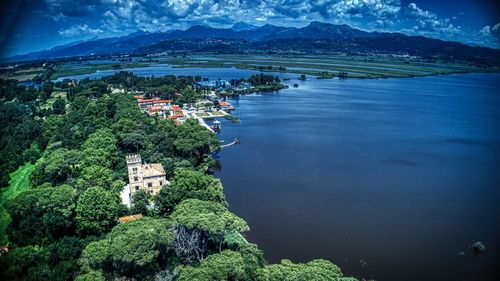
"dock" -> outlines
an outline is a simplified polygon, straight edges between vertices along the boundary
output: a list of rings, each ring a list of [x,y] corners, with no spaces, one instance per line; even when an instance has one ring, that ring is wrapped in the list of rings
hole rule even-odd
[[[221,145],[220,148],[223,148],[228,147],[233,145],[238,144],[240,143],[238,139],[236,137],[233,142],[229,143],[230,144]]]

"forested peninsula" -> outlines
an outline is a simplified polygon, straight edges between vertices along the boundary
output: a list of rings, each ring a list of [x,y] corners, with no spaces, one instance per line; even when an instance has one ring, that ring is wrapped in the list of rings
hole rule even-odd
[[[269,264],[258,246],[247,241],[243,236],[251,227],[241,218],[229,211],[220,180],[210,175],[214,162],[212,155],[220,149],[220,144],[215,135],[192,119],[180,125],[171,120],[148,115],[140,110],[132,93],[140,91],[150,96],[173,99],[178,102],[201,94],[192,88],[195,78],[191,76],[151,78],[139,77],[129,73],[119,72],[113,76],[92,80],[47,82],[40,88],[24,87],[11,80],[0,80],[1,185],[0,208],[1,215],[0,240],[9,249],[0,255],[0,275],[2,280],[267,280],[316,280],[355,281],[354,277],[345,277],[338,266],[329,261],[320,259],[300,264],[285,259],[278,264]],[[120,193],[127,180],[126,157],[130,154],[140,154],[146,162],[162,164],[170,184],[154,196],[145,192],[135,192],[130,209],[120,202]],[[139,214],[141,218],[119,223],[119,217]]]

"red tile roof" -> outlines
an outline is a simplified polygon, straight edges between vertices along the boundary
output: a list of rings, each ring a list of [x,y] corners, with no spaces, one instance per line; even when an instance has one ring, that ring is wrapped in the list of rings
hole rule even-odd
[[[177,113],[175,114],[169,115],[168,118],[172,119],[181,118],[179,117],[184,117],[184,114],[182,113]]]
[[[152,106],[147,109],[150,111],[161,111],[162,109],[162,107],[160,106]]]
[[[168,103],[172,102],[172,100],[153,100],[153,103]]]

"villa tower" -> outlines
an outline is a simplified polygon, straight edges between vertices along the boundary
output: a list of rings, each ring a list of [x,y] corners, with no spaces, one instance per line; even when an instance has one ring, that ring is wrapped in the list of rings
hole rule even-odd
[[[144,190],[149,193],[155,195],[158,193],[162,186],[170,184],[166,179],[166,175],[161,163],[143,164],[140,154],[134,154],[132,155],[127,155],[126,160],[128,172],[128,177],[131,195],[140,190]]]

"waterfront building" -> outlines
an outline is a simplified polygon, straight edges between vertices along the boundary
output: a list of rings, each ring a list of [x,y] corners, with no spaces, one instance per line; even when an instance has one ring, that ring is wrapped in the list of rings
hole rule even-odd
[[[225,101],[219,101],[219,105],[222,110],[230,110],[234,109],[232,105],[229,102]]]
[[[200,81],[195,83],[195,88],[200,88],[219,89],[223,88],[222,89],[226,88],[231,87],[231,83],[228,80],[220,79],[221,78],[214,80],[206,80]]]

